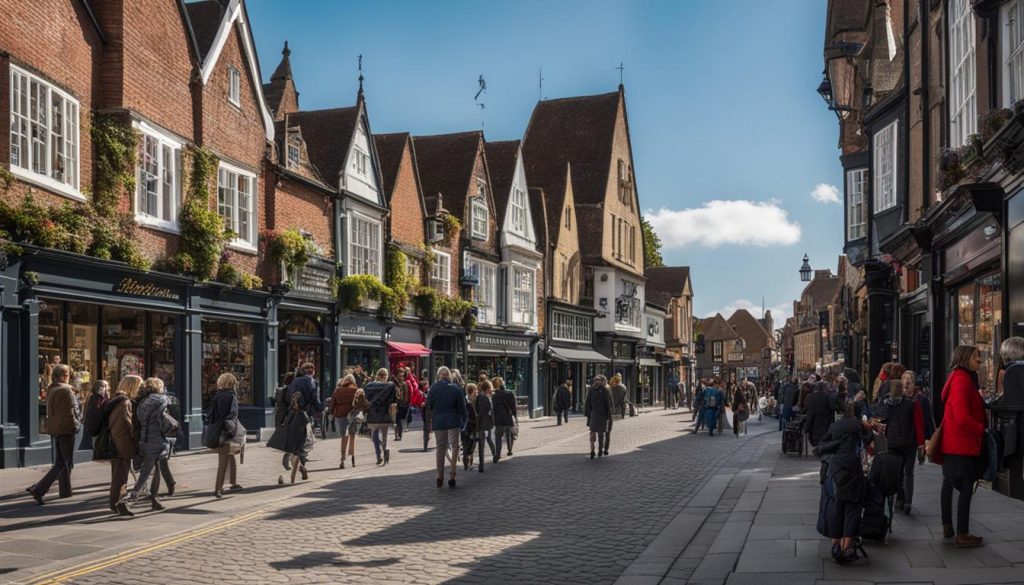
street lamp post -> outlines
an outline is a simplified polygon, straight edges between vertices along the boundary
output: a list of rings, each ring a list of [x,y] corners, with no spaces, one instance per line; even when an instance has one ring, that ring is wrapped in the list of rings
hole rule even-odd
[[[803,263],[799,271],[800,277],[802,282],[808,282],[811,280],[813,271],[809,263],[809,259],[806,253],[803,259]]]

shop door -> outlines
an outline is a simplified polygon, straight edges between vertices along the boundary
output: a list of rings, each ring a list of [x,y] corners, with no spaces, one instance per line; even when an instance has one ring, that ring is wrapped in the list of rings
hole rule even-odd
[[[326,384],[324,379],[327,369],[323,359],[323,332],[319,322],[315,319],[305,315],[292,315],[286,319],[282,340],[283,350],[279,352],[279,375],[283,378],[289,372],[295,372],[303,363],[310,362],[316,366],[322,387]]]

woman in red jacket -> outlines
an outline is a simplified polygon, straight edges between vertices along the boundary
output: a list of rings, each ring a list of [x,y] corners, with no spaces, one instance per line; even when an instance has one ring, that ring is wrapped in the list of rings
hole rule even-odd
[[[969,533],[970,506],[975,484],[981,473],[981,450],[986,421],[983,402],[979,392],[977,372],[981,365],[980,353],[975,346],[958,346],[953,353],[951,369],[941,396],[944,406],[944,414],[941,426],[941,450],[943,461],[943,482],[940,499],[944,538],[954,537],[952,522],[952,494],[954,489],[958,490],[957,519],[955,541],[956,547],[976,547],[982,545],[982,538]]]

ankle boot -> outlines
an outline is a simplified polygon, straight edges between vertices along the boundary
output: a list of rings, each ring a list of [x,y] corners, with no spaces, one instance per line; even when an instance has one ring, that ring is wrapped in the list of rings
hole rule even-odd
[[[983,538],[967,533],[957,533],[955,539],[955,546],[959,548],[971,548],[983,546]]]
[[[947,539],[953,537],[955,533],[952,524],[943,524],[942,526],[943,538]]]

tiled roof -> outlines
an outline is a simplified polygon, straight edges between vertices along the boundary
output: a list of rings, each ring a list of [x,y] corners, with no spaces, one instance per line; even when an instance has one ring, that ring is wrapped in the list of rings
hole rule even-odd
[[[275,122],[275,139],[278,156],[278,163],[281,169],[286,169],[293,174],[301,176],[332,192],[337,188],[330,186],[322,177],[312,160],[308,144],[305,144],[305,148],[300,147],[300,151],[304,150],[305,157],[300,155],[300,164],[297,169],[288,167],[286,142],[288,138],[288,129],[297,130],[305,142],[305,131],[295,123],[290,115],[288,119]]]
[[[542,189],[534,188],[529,188],[529,195],[532,220],[534,225],[537,244],[537,249],[547,258],[549,250],[549,234],[547,217],[546,194]],[[548,268],[551,265],[545,260],[544,268]],[[545,280],[551,277],[546,275]]]
[[[346,108],[341,108],[291,113],[288,117],[291,125],[301,127],[311,163],[315,166],[324,182],[336,188],[339,184],[339,178],[347,158],[353,135],[357,126],[359,117],[359,105]]]
[[[516,165],[520,143],[519,139],[510,141],[486,142],[485,149],[488,170],[491,182],[492,192],[494,197],[499,225],[504,225],[505,218],[512,185],[514,181]]]
[[[645,274],[647,281],[645,287],[646,298],[660,305],[667,306],[671,298],[682,294],[689,276],[690,270],[688,266],[672,267],[663,267],[646,268]]]
[[[375,134],[373,137],[380,165],[382,185],[387,204],[390,205],[392,192],[396,183],[406,145],[410,138],[409,133],[393,133],[389,134]]]
[[[463,219],[467,195],[469,191],[478,152],[483,135],[481,130],[451,134],[413,137],[417,165],[423,195],[428,213],[435,213],[438,194],[442,195],[444,208],[457,217]]]
[[[224,6],[217,0],[201,0],[196,2],[189,2],[185,4],[189,19],[198,47],[200,60],[204,61],[211,48],[224,16]]]
[[[827,271],[816,271],[814,277],[805,288],[801,295],[802,301],[805,297],[809,297],[816,311],[826,308],[834,299],[841,285],[839,277],[832,275]]]
[[[745,309],[737,309],[729,318],[727,322],[740,336],[745,342],[748,350],[760,352],[763,348],[773,346],[772,336],[766,331],[758,320]]]
[[[290,51],[286,40],[282,54],[282,59],[270,78],[270,82],[262,85],[263,92],[267,102],[268,106],[274,114],[277,114],[287,83],[290,79],[294,84],[290,63]]]
[[[701,320],[700,327],[701,332],[705,337],[705,341],[722,340],[727,340],[740,338],[740,335],[734,330],[720,313],[716,313],[714,316]]]

